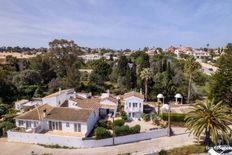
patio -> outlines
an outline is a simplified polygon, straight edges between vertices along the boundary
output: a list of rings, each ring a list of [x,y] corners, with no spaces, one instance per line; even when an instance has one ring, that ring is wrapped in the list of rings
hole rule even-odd
[[[157,129],[161,127],[158,127],[160,126],[154,125],[152,121],[145,122],[145,121],[141,119],[140,121],[138,120],[134,120],[130,122],[126,122],[125,125],[128,125],[130,127],[137,125],[137,124],[141,126],[141,128],[140,132],[143,132],[148,131],[152,129],[157,128]]]
[[[71,136],[80,137],[84,137],[86,136],[79,132],[66,132],[58,130],[52,130],[50,131],[44,131],[41,133],[46,134],[54,135],[67,136]]]

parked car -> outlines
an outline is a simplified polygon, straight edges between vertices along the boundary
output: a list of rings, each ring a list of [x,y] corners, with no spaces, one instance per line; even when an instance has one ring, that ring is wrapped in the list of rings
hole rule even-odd
[[[213,148],[209,149],[208,154],[209,155],[232,155],[232,147],[228,145],[218,145],[220,146],[211,147]]]

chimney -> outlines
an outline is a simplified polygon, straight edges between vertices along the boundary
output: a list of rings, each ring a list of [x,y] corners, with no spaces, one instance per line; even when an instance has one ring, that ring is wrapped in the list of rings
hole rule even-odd
[[[142,94],[142,88],[140,88],[140,94]]]
[[[108,88],[107,92],[108,98],[110,95],[110,90]]]
[[[44,109],[43,112],[43,118],[47,117],[46,116],[46,109]]]
[[[61,88],[59,88],[59,94],[61,94]]]

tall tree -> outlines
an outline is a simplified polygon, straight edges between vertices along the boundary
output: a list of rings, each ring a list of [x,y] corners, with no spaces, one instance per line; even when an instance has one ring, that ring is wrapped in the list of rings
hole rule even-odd
[[[210,87],[210,98],[213,99],[214,97],[215,101],[219,101],[221,100],[225,102],[226,103],[231,105],[232,97],[232,62],[231,64],[232,56],[232,44],[228,44],[224,54],[218,59],[217,63],[218,69],[214,75],[213,74],[212,79]]]
[[[77,56],[81,54],[81,50],[80,49],[74,41],[70,41],[62,39],[58,40],[59,39],[56,39],[50,42],[49,43],[49,50],[51,53],[51,57],[53,58],[55,67],[56,67],[55,69],[57,76],[62,77],[66,76],[68,68],[78,59],[79,60]]]
[[[147,101],[148,93],[148,80],[151,79],[151,73],[149,68],[145,68],[141,71],[140,76],[140,77],[143,81],[144,79],[145,91],[145,101]]]
[[[192,134],[197,137],[200,138],[203,133],[205,134],[204,144],[210,145],[211,141],[215,144],[217,144],[220,136],[221,134],[228,143],[229,137],[229,135],[231,130],[229,126],[232,122],[231,121],[230,115],[228,115],[229,109],[223,102],[219,102],[215,105],[213,101],[209,101],[205,102],[201,102],[194,105],[192,111],[187,115],[185,119],[186,121],[187,130],[189,130],[191,135]]]
[[[189,59],[187,59],[185,63],[185,69],[184,67],[185,72],[187,75],[189,80],[188,85],[188,90],[187,103],[190,103],[191,89],[193,74],[200,69],[200,65],[199,63],[194,60],[196,59],[191,58]]]

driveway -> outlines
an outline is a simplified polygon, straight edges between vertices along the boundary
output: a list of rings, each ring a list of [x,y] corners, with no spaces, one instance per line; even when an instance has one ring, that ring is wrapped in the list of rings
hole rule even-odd
[[[186,145],[189,145],[194,143],[194,139],[191,135],[189,138],[188,133],[185,133],[185,128],[173,128],[175,135],[171,137],[165,137],[159,138],[143,141],[114,146],[102,147],[97,148],[77,149],[57,149],[45,148],[42,146],[31,144],[7,142],[7,138],[0,138],[0,148],[1,152],[0,154],[5,155],[10,155],[14,154],[21,155],[31,155],[32,150],[35,153],[40,155],[44,153],[49,153],[53,155],[96,155],[109,154],[114,155],[126,153],[141,154],[149,153],[152,152],[156,152],[162,149],[169,149]]]

